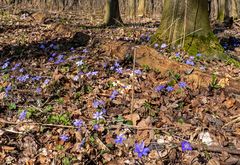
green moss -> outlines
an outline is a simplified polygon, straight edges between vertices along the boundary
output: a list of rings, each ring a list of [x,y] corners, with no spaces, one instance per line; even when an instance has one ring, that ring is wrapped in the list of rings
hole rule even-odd
[[[211,60],[215,59],[223,61],[227,63],[228,64],[232,64],[237,67],[240,67],[240,62],[239,62],[234,59],[230,57],[226,54],[225,55],[224,50],[220,44],[217,37],[212,33],[210,33],[206,36],[203,36],[191,35],[185,38],[185,44],[183,48],[183,49],[191,55],[196,55],[197,53],[201,53],[205,55],[207,59],[205,60]],[[152,44],[157,43],[162,44],[164,41],[158,37],[160,35],[157,33],[151,37],[151,42]],[[179,42],[175,44],[180,44],[180,42]]]

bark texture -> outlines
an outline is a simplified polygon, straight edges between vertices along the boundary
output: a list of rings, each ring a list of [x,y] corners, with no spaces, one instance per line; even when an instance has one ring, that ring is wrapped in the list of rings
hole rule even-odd
[[[210,25],[208,11],[208,0],[173,0],[171,1],[165,1],[164,6],[163,13],[160,26],[155,35],[152,39],[153,42],[166,42],[171,45],[180,45],[187,51],[191,54],[195,54],[201,52],[207,54],[211,54],[215,51],[222,51],[222,49],[216,38],[213,34]]]
[[[118,0],[106,0],[106,8],[105,19],[105,23],[107,26],[116,25],[122,24],[122,20],[120,15],[119,4]]]

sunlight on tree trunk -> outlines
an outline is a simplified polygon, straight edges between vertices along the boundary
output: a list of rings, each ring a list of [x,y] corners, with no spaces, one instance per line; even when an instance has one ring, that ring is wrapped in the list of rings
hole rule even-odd
[[[207,54],[216,54],[216,52],[222,52],[223,50],[219,43],[217,39],[212,32],[210,25],[208,14],[208,0],[187,0],[187,9],[185,9],[186,6],[183,0],[173,0],[171,1],[165,1],[164,6],[163,13],[160,26],[156,34],[152,38],[153,43],[157,42],[160,43],[166,42],[170,45],[179,45],[185,50],[191,54],[194,55],[200,52]],[[184,45],[180,44],[184,43]]]
[[[138,16],[140,17],[144,17],[145,13],[145,0],[139,0],[138,9]]]
[[[120,16],[119,5],[119,4],[118,0],[106,0],[106,9],[105,18],[104,20],[106,21],[104,21],[107,26],[115,25],[119,25],[122,24],[122,20]]]
[[[131,19],[135,18],[136,16],[136,0],[129,0],[129,15]]]

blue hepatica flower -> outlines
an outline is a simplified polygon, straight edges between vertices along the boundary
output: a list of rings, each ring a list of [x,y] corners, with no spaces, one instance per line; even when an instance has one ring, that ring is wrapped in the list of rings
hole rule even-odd
[[[192,149],[192,147],[190,143],[186,141],[182,141],[181,143],[182,151],[191,151]]]
[[[178,84],[180,88],[186,88],[187,86],[186,82],[182,82],[184,81],[178,83]]]
[[[20,68],[19,71],[19,72],[23,73],[21,72],[24,72],[24,68]]]
[[[5,89],[5,91],[6,93],[10,91],[12,89],[11,85],[8,85]]]
[[[9,65],[11,63],[7,61],[8,62],[6,62],[2,65],[2,69],[6,69]]]
[[[71,46],[70,51],[74,51],[75,50],[73,46],[72,48]]]
[[[115,99],[118,94],[119,93],[115,90],[114,90],[111,95],[110,98],[111,100]]]
[[[154,45],[154,48],[158,48],[159,46],[158,42],[157,44],[156,42]]]
[[[88,50],[86,48],[81,51],[84,53],[88,53]]]
[[[84,60],[79,60],[81,61],[77,61],[76,64],[78,67],[84,64],[83,61]]]
[[[178,58],[180,58],[180,52],[178,52],[174,55]]]
[[[70,139],[69,138],[67,135],[62,135],[61,134],[60,139],[65,142]]]
[[[135,151],[137,153],[139,158],[143,158],[141,157],[144,156],[148,155],[148,154],[150,151],[150,149],[146,147],[144,147],[144,142],[143,142],[139,144],[137,142],[135,145],[134,153]]]
[[[98,73],[98,71],[95,71],[91,72],[92,77],[93,76],[96,76]]]
[[[17,68],[22,64],[19,63],[15,64],[13,68],[11,70],[13,71],[17,69]]]
[[[28,78],[29,80],[29,75],[27,74],[22,76],[17,77],[17,80],[21,82],[26,82],[27,80]]]
[[[195,57],[194,56],[190,56],[189,58],[190,60],[194,60]]]
[[[101,127],[97,124],[95,124],[93,128],[95,129],[93,130],[99,131],[97,130]]]
[[[44,84],[46,85],[51,81],[49,79],[45,79]]]
[[[120,74],[124,73],[123,72],[123,70],[121,66],[120,68],[116,68],[116,72]]]
[[[195,65],[193,61],[190,59],[189,58],[186,62],[187,66],[188,65],[194,66]]]
[[[164,43],[161,45],[161,49],[163,49],[167,47],[167,45],[168,44]]]
[[[96,108],[97,108],[104,105],[106,103],[104,101],[100,100],[94,100],[93,103],[93,107]]]
[[[117,136],[115,140],[115,143],[118,144],[122,144],[124,140],[125,140],[127,139],[123,137],[125,136],[122,134],[121,134]]]
[[[41,78],[41,76],[33,76],[32,79],[32,81],[39,81]]]
[[[39,86],[36,90],[37,93],[40,94],[42,90]]]
[[[155,86],[155,91],[158,92],[162,91],[165,87],[165,85],[160,85],[156,87]]]
[[[101,111],[99,112],[97,112],[93,114],[93,118],[97,120],[104,119],[103,114],[103,112]]]
[[[114,67],[118,68],[119,66],[120,68],[120,64],[116,61],[114,64]]]
[[[199,53],[195,56],[200,57],[203,55],[200,53]]]
[[[138,70],[134,70],[134,73],[137,75],[141,75],[142,74],[141,70],[137,69]]]
[[[73,123],[74,126],[79,128],[83,125],[83,121],[81,120],[76,119]]]
[[[46,48],[44,44],[42,44],[38,47],[41,49],[45,49]]]
[[[64,56],[63,55],[59,55],[57,58],[57,61],[55,61],[55,64],[59,64],[63,62],[64,62]]]
[[[79,76],[77,75],[73,77],[74,82],[75,81],[78,81],[79,80]]]
[[[27,112],[28,111],[24,110],[20,113],[19,118],[19,120],[24,120],[26,118]]]
[[[166,89],[168,92],[171,92],[175,89],[171,86],[167,86]]]

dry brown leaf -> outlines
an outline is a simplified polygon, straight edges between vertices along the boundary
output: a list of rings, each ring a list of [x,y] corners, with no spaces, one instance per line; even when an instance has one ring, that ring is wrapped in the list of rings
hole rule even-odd
[[[124,116],[125,119],[130,120],[132,121],[134,126],[138,125],[136,124],[137,122],[140,118],[140,117],[137,113],[133,113],[135,114],[132,114]]]
[[[62,74],[58,72],[58,66],[53,73],[53,76],[52,77],[54,81],[57,81],[63,77],[63,75]]]
[[[154,137],[154,131],[150,129],[141,130],[140,128],[151,128],[152,126],[151,117],[147,117],[146,119],[142,119],[138,124],[139,125],[137,125],[139,129],[138,129],[136,137],[136,140],[140,142],[143,141],[144,141],[145,144],[148,145]]]
[[[220,165],[219,159],[218,161],[216,158],[213,158],[209,160],[207,164],[208,165]]]
[[[228,99],[224,102],[224,105],[228,108],[234,107],[233,106],[235,103],[235,99],[230,99],[232,98]]]
[[[6,146],[2,146],[2,150],[4,150],[6,152],[10,152],[16,149],[14,148],[16,147]]]

